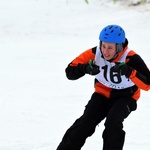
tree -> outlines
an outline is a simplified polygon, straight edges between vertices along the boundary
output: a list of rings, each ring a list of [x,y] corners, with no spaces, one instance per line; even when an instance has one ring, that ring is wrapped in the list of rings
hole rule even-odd
[[[89,3],[88,0],[86,0],[84,1],[88,4]]]

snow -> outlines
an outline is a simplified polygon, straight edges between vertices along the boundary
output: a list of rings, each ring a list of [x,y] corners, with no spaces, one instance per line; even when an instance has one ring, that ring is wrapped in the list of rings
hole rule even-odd
[[[83,51],[98,44],[98,36],[101,29],[108,24],[119,24],[125,29],[129,42],[130,47],[140,54],[148,66],[150,66],[149,44],[150,26],[150,10],[149,4],[135,7],[129,7],[120,5],[107,0],[89,0],[89,6],[82,0],[10,0],[0,0],[0,150],[55,150],[67,128],[81,115],[93,91],[93,77],[86,75],[85,77],[75,81],[68,81],[65,75],[65,69],[69,62]],[[138,109],[134,112],[125,120],[126,140],[124,150],[139,149],[146,150],[150,149],[150,124],[149,117],[150,97],[148,92],[142,91],[142,95],[138,103]],[[92,137],[88,138],[86,143],[82,150],[97,150],[102,149],[102,140],[101,135],[104,128],[103,121],[97,128],[95,133]]]

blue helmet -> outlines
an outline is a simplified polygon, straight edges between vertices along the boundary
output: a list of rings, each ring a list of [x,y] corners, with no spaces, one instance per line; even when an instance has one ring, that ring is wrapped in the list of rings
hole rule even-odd
[[[99,38],[100,41],[112,43],[120,44],[124,43],[126,38],[125,37],[125,31],[122,29],[123,28],[117,25],[109,25],[105,27],[104,27],[100,33]]]

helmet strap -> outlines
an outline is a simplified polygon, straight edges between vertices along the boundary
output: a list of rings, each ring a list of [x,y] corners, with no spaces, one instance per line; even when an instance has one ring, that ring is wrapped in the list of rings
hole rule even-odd
[[[115,59],[122,50],[123,49],[123,45],[121,44],[116,44],[116,54],[113,56],[111,60]]]
[[[120,53],[121,52],[123,48],[123,44],[122,43],[120,44],[116,44],[116,49],[117,53]]]

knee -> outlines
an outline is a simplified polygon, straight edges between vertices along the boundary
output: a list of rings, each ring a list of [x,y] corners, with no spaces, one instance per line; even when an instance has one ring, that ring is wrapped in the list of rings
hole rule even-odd
[[[104,124],[106,128],[118,128],[122,129],[123,127],[123,123],[121,122],[123,122],[119,117],[118,119],[116,115],[116,117],[114,116],[115,117],[110,117],[106,118],[105,124]]]

